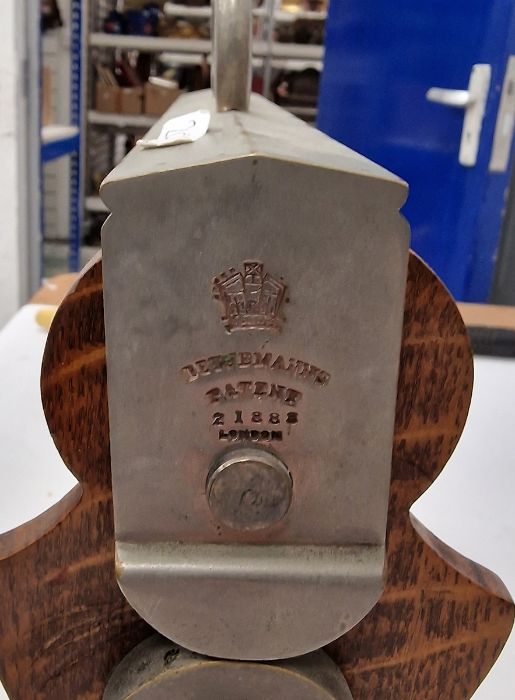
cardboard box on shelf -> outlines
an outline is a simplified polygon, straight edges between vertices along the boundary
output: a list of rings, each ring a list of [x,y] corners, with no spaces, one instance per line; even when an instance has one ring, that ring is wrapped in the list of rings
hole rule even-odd
[[[143,88],[139,86],[137,87],[132,87],[120,88],[120,112],[123,114],[141,114],[143,109]]]
[[[145,105],[144,110],[146,114],[156,116],[161,116],[181,94],[181,90],[177,88],[171,88],[154,85],[150,83],[146,83],[144,87],[144,103]]]
[[[95,102],[97,111],[111,113],[119,113],[121,104],[121,89],[117,86],[108,85],[98,82],[96,85],[96,98]]]

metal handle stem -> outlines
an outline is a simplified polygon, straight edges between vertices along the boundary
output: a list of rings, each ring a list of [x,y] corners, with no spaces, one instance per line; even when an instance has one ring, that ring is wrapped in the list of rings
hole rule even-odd
[[[252,0],[212,0],[213,8],[213,25],[212,29],[213,47],[212,72],[211,78],[212,86],[216,99],[218,111],[222,112],[231,110],[248,111],[251,87],[252,29]]]

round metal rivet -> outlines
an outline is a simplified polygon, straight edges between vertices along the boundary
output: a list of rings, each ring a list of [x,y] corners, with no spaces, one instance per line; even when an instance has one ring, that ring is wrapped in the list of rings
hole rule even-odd
[[[290,507],[292,495],[292,478],[285,464],[273,454],[263,449],[251,448],[240,448],[223,454],[215,463],[209,473],[207,484],[207,495],[210,508],[217,521],[236,530],[259,530],[270,526],[282,520]]]

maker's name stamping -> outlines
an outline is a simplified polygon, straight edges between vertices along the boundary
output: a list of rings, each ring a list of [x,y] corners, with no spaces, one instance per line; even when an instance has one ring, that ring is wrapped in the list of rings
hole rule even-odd
[[[265,369],[287,374],[291,377],[307,381],[317,386],[326,386],[330,379],[330,373],[310,363],[294,358],[287,359],[282,355],[275,355],[270,352],[265,353],[257,352],[235,352],[222,355],[216,355],[200,359],[182,367],[181,372],[185,380],[190,383],[204,377],[223,372],[228,372],[236,370]]]

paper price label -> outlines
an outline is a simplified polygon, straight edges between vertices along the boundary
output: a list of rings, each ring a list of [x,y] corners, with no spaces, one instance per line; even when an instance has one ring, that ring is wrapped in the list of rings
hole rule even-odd
[[[140,139],[137,143],[145,148],[155,148],[164,147],[187,143],[191,143],[200,139],[207,133],[211,117],[210,111],[206,110],[197,110],[197,111],[175,117],[165,122],[157,139]]]

